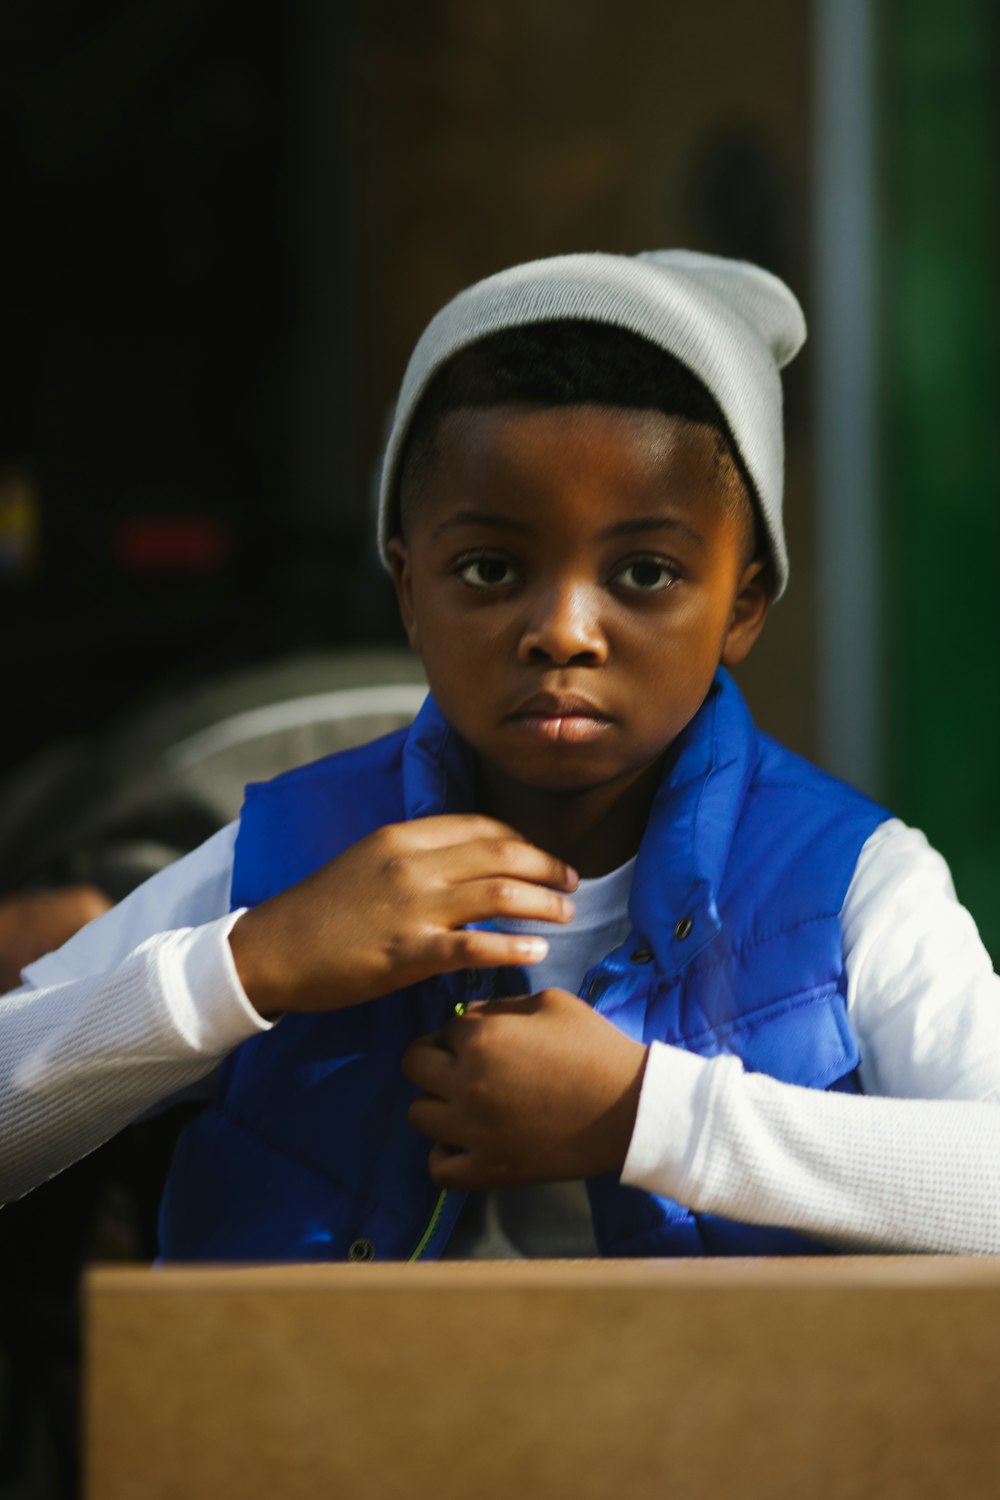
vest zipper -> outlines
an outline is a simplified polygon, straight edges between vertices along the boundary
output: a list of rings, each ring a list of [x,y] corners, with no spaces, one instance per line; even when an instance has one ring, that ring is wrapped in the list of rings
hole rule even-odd
[[[449,1191],[445,1189],[440,1192],[430,1220],[424,1233],[412,1254],[409,1258],[410,1262],[420,1260],[439,1223]]]

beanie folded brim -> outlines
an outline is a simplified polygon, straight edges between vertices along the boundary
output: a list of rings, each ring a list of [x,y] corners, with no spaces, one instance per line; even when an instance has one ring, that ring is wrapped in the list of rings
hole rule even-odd
[[[805,320],[796,298],[780,279],[750,263],[683,251],[657,251],[634,257],[600,254],[570,255],[527,263],[501,272],[461,292],[436,315],[418,341],[406,371],[384,457],[379,502],[379,543],[382,557],[399,524],[397,497],[400,464],[415,412],[433,376],[452,357],[482,339],[503,330],[557,320],[590,321],[626,329],[675,357],[699,379],[717,403],[755,491],[772,566],[775,598],[784,591],[789,573],[782,517],[784,450],[780,369],[795,355],[806,337]]]

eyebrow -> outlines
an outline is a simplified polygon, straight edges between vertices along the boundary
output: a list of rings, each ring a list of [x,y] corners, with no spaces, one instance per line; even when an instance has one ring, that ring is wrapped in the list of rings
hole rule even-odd
[[[477,525],[512,531],[522,534],[530,534],[532,528],[528,524],[500,514],[490,513],[472,509],[465,509],[454,512],[436,527],[433,532],[434,538],[451,529],[469,525]]]
[[[666,516],[648,516],[629,519],[612,525],[600,534],[600,540],[607,540],[622,536],[639,535],[662,530],[677,531],[698,548],[705,548],[705,539],[677,518]],[[448,530],[470,525],[479,525],[529,536],[532,530],[531,524],[500,514],[484,512],[472,509],[465,509],[452,513],[435,528],[433,534],[435,538]]]
[[[664,516],[650,516],[631,519],[617,523],[605,530],[601,535],[601,539],[610,539],[614,537],[648,533],[666,529],[678,532],[693,544],[700,548],[705,548],[705,539],[676,517]]]

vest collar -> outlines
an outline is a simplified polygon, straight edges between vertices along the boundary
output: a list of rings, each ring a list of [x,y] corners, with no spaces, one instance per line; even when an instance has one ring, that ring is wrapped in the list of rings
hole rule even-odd
[[[405,813],[408,820],[448,813],[468,813],[474,806],[472,756],[466,744],[443,716],[432,696],[428,694],[408,733],[403,752],[403,789]]]
[[[640,941],[651,950],[660,975],[671,976],[682,968],[720,931],[717,897],[736,826],[759,753],[757,734],[741,694],[727,672],[720,669],[701,708],[674,744],[652,806],[649,822],[639,852],[629,905],[630,916]],[[403,756],[403,784],[406,815],[409,819],[469,811],[473,806],[473,766],[470,752],[429,694],[408,733]]]
[[[727,672],[720,669],[700,710],[678,738],[657,791],[638,856],[629,909],[637,933],[653,953],[657,968],[663,976],[672,976],[689,963],[721,929],[716,900],[736,828],[759,755],[758,735],[742,696]]]

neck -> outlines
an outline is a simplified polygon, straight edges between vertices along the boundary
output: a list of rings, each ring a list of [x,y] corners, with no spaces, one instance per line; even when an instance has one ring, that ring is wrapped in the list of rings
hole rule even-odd
[[[584,879],[603,875],[625,863],[637,853],[661,772],[662,761],[657,761],[634,775],[625,785],[619,782],[582,791],[558,792],[527,787],[513,782],[480,764],[477,774],[478,803],[481,810],[518,830],[526,839],[548,853],[569,863]]]

